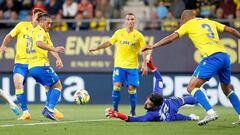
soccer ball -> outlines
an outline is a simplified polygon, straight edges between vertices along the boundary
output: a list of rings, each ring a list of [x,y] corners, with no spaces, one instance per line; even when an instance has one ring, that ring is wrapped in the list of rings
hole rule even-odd
[[[88,92],[86,91],[88,90],[81,89],[79,90],[77,90],[74,94],[74,100],[76,103],[77,104],[87,104],[89,102],[90,98],[90,96]]]

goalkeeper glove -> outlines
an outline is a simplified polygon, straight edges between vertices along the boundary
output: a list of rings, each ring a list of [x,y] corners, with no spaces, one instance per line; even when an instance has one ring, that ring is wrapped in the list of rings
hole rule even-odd
[[[105,111],[106,113],[106,117],[109,118],[119,118],[119,119],[127,121],[128,120],[128,116],[122,113],[115,111],[111,108],[107,108]]]

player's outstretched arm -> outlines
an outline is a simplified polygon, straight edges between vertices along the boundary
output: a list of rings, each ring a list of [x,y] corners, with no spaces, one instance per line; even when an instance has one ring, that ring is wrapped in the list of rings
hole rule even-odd
[[[143,122],[156,121],[156,119],[159,115],[157,111],[157,113],[155,112],[154,112],[150,113],[152,112],[147,113],[144,115],[135,117],[131,116],[128,116],[125,114],[115,111],[111,108],[107,108],[105,111],[106,113],[106,117],[111,118],[118,118],[127,122]]]
[[[175,32],[166,37],[162,39],[158,42],[153,45],[148,45],[143,48],[142,51],[143,52],[147,50],[149,50],[162,46],[166,45],[177,39],[179,36],[177,32]]]
[[[36,43],[37,47],[41,48],[42,49],[54,52],[59,53],[63,53],[65,49],[64,48],[63,46],[53,47],[50,46],[46,44],[41,41],[37,41]]]
[[[4,39],[0,48],[0,52],[8,50],[7,49],[7,47],[12,40],[14,38],[10,36],[12,35],[8,34],[7,34]]]
[[[147,58],[147,52],[142,52],[142,56],[143,60],[142,67],[141,68],[142,76],[147,74],[148,73],[147,66],[147,61],[146,56]]]
[[[93,52],[99,50],[99,49],[103,49],[108,47],[111,46],[111,43],[108,41],[105,42],[96,47],[94,47],[89,49],[89,52]]]
[[[230,33],[235,36],[239,38],[240,38],[240,33],[235,29],[231,27],[227,26],[224,27],[224,32],[226,32]]]

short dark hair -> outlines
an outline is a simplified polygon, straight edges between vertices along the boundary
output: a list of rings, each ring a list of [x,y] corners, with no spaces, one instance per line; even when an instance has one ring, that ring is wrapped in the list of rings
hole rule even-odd
[[[131,15],[135,17],[135,14],[131,12],[129,12],[125,15],[128,16],[126,15]]]
[[[37,17],[37,21],[40,22],[38,21],[45,20],[46,18],[50,18],[50,16],[48,14],[44,13],[39,13]]]
[[[163,96],[160,94],[156,93],[152,93],[149,97],[150,101],[152,101],[154,106],[157,107],[162,105],[163,101]]]
[[[35,8],[32,10],[32,14],[40,13],[44,13],[44,10],[43,10],[39,8]]]

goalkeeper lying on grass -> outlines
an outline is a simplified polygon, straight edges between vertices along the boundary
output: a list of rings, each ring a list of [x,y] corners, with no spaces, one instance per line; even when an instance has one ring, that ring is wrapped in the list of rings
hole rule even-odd
[[[147,111],[145,115],[133,117],[134,116],[128,116],[125,114],[115,111],[111,108],[107,108],[106,111],[106,116],[109,118],[118,118],[127,122],[139,122],[160,121],[168,122],[173,121],[178,121],[195,120],[199,120],[199,117],[194,114],[189,115],[191,116],[187,116],[178,113],[178,109],[182,106],[186,104],[193,105],[197,103],[197,102],[194,97],[190,96],[185,96],[181,98],[177,97],[172,97],[168,99],[164,99],[163,94],[163,83],[162,78],[160,73],[157,69],[152,63],[152,59],[153,58],[149,57],[148,66],[151,70],[156,78],[155,85],[153,93],[149,96],[145,102],[144,107]]]

